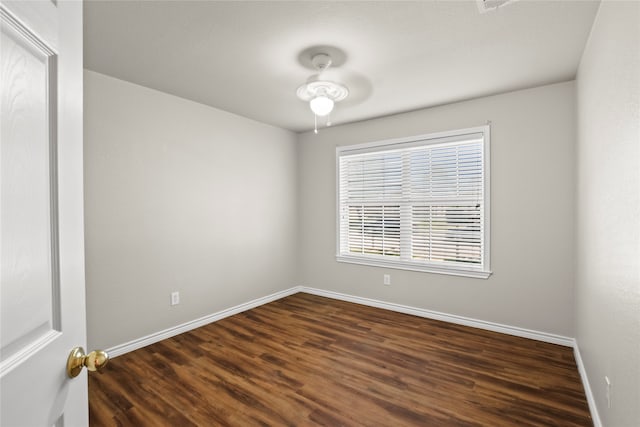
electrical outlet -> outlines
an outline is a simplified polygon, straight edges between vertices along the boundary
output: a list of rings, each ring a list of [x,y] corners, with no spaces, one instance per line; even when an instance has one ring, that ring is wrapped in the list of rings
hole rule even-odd
[[[180,303],[180,297],[179,292],[172,292],[171,295],[171,304],[172,306],[177,305]]]
[[[607,407],[611,409],[612,393],[612,384],[608,376],[605,376],[606,389]]]
[[[388,274],[384,274],[383,277],[383,284],[387,286],[390,286],[391,284],[391,276]]]

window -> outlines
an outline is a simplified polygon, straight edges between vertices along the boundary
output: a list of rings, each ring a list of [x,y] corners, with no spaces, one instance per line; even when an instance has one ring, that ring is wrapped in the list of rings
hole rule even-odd
[[[490,275],[489,256],[489,125],[476,128],[337,148],[338,223],[337,261],[413,270],[486,278]]]

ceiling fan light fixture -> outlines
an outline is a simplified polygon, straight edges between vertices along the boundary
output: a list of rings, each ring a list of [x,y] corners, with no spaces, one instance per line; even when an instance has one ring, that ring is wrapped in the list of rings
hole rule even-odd
[[[320,95],[310,100],[310,109],[318,116],[322,117],[330,114],[333,109],[334,105],[334,101],[330,98],[324,95]]]

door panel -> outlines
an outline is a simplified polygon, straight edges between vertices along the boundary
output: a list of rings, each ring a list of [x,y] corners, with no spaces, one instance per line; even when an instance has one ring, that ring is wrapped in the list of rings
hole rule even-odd
[[[55,56],[50,48],[9,16],[4,16],[0,42],[3,49],[0,64],[3,82],[1,137],[3,142],[0,148],[1,217],[0,222],[0,239],[2,298],[0,302],[0,358],[3,370],[55,337],[60,330],[57,229],[55,197],[57,182],[55,175],[55,133],[51,131],[55,124],[56,98],[49,81],[55,82]]]
[[[68,378],[65,371],[67,357],[72,347],[86,345],[84,294],[84,265],[82,175],[82,3],[77,1],[0,1],[1,34],[0,45],[1,102],[0,187],[0,424],[4,426],[41,426],[86,425],[88,421],[86,372],[74,379]]]

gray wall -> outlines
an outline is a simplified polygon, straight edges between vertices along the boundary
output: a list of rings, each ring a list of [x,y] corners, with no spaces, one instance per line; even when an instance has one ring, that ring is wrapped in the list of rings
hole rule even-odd
[[[570,82],[526,90],[327,129],[315,134],[295,134],[185,100],[86,70],[85,77],[85,189],[88,334],[90,347],[108,348],[298,284],[561,335],[573,337],[573,284],[574,84]],[[492,276],[486,280],[337,263],[335,259],[335,146],[479,125],[492,120]],[[181,305],[169,306],[169,293],[180,290]],[[382,286],[383,271],[392,275],[392,287]]]
[[[294,286],[297,233],[296,134],[212,108],[89,71],[85,71],[85,219],[88,338],[89,348],[107,348]],[[181,291],[181,304],[173,307],[169,305],[171,291]]]
[[[575,93],[573,81],[484,98],[321,130],[318,135],[307,133],[300,135],[298,165],[300,226],[299,249],[300,253],[299,284],[348,294],[391,302],[566,336],[573,336],[573,226],[574,204]],[[488,120],[492,121],[491,160],[491,265],[494,274],[486,280],[339,263],[335,259],[336,238],[335,227],[335,146],[483,125]],[[383,286],[383,273],[391,273],[392,286]]]
[[[640,135],[640,3],[604,1],[601,5],[578,71],[577,85],[578,113],[577,174],[577,212],[576,323],[576,337],[603,425],[608,426],[640,426]],[[613,385],[611,409],[607,408],[605,376],[609,377]]]

